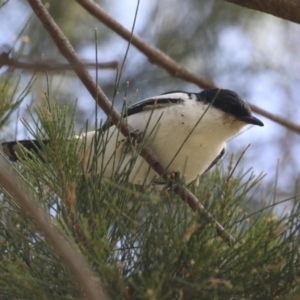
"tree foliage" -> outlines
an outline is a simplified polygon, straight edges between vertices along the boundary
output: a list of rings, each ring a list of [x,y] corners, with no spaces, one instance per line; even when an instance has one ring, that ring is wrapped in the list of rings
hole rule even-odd
[[[51,112],[47,106],[37,108],[38,119],[36,128],[28,127],[36,139],[41,139],[46,132],[53,142],[47,146],[47,163],[39,158],[23,160],[16,171],[22,178],[23,188],[31,193],[40,207],[48,212],[54,224],[59,227],[71,244],[84,254],[95,276],[102,277],[113,299],[215,299],[273,298],[283,290],[286,296],[297,291],[299,234],[298,197],[293,198],[293,208],[290,214],[279,218],[274,214],[275,202],[264,195],[260,184],[262,177],[254,175],[251,170],[232,174],[234,161],[226,169],[220,165],[212,172],[201,176],[199,185],[194,184],[193,188],[202,203],[236,240],[234,247],[228,247],[216,233],[214,226],[194,212],[176,195],[171,192],[147,192],[146,188],[132,186],[120,175],[108,181],[94,171],[87,172],[81,166],[81,158],[78,154],[73,124],[73,119],[69,125],[66,118],[68,111],[67,107],[60,108],[52,103]],[[81,299],[82,295],[63,263],[30,221],[20,209],[10,194],[2,189],[1,210],[1,256],[0,263],[1,271],[0,282],[3,299],[19,298],[60,299],[66,298]],[[249,214],[249,205],[254,199],[269,204]],[[72,140],[66,144],[66,137]]]

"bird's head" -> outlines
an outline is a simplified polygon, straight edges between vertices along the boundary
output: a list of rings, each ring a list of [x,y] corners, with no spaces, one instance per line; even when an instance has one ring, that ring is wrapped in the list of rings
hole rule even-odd
[[[249,124],[261,126],[264,126],[263,122],[262,122],[257,118],[253,116],[250,108],[248,104],[241,97],[231,90],[213,88],[215,89],[211,89],[205,90],[197,94],[198,99],[212,105],[212,107],[218,109],[242,122],[246,125]]]

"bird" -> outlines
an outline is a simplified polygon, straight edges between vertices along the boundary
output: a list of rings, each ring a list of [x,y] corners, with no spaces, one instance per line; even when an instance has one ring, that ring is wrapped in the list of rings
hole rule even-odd
[[[186,184],[193,181],[216,164],[225,153],[226,143],[238,134],[245,126],[250,125],[264,126],[263,122],[253,116],[250,108],[245,100],[232,90],[213,88],[195,92],[172,91],[140,101],[128,107],[123,116],[124,120],[133,128],[143,132],[143,141],[173,170],[180,173]],[[106,178],[111,178],[115,172],[127,172],[129,182],[140,185],[148,185],[162,187],[166,185],[166,181],[155,172],[137,152],[138,147],[128,147],[128,138],[124,137],[113,123],[107,121],[100,129],[83,133],[75,138],[85,141],[85,149],[89,149],[89,157],[96,157],[98,167]],[[37,141],[33,140],[22,140],[2,143],[3,152],[13,161],[24,158],[24,151],[21,151],[21,147],[25,147],[30,153],[27,158],[43,157],[43,149],[50,144],[50,140]],[[81,156],[86,156],[87,150]],[[98,146],[94,147],[97,140]],[[84,163],[88,169],[88,163]]]

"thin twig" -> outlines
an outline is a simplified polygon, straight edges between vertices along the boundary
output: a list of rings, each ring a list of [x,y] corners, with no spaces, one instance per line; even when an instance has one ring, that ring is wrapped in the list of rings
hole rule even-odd
[[[45,72],[45,71],[50,72],[56,72],[69,70],[73,71],[76,67],[76,65],[70,66],[70,63],[60,63],[53,61],[44,61],[32,62],[17,60],[10,58],[8,52],[2,52],[0,55],[0,68],[3,66],[7,66],[19,69],[25,70]],[[110,61],[112,62],[98,63],[97,64],[88,62],[83,62],[86,68],[101,69],[118,69],[118,61]]]
[[[262,109],[259,107],[252,104],[250,106],[252,110],[261,115],[275,122],[280,124],[289,129],[299,134],[300,132],[300,125],[294,124],[296,123],[291,122],[284,118],[273,114],[267,111]]]
[[[12,178],[11,175],[2,168],[0,168],[0,185],[14,198],[21,208],[30,218],[41,233],[45,237],[47,241],[57,252],[70,271],[70,274],[77,280],[86,296],[90,299],[98,300],[100,299],[109,300],[107,293],[100,281],[100,279],[93,275],[89,269],[84,259],[66,240],[58,230],[51,223],[48,216],[40,209],[38,208],[28,191],[24,191],[16,181],[16,177]]]
[[[217,87],[214,83],[201,76],[190,71],[185,67],[179,64],[159,49],[149,44],[136,34],[133,34],[114,19],[105,12],[96,2],[88,0],[76,0],[82,7],[99,20],[126,40],[129,41],[146,56],[147,56],[150,62],[163,68],[173,76],[174,76],[195,84],[204,89]],[[277,123],[300,134],[300,126],[287,120],[282,117],[272,114],[252,104],[250,104],[252,111],[272,120]]]
[[[124,136],[129,136],[135,132],[125,121],[121,119],[120,114],[112,105],[100,87],[97,85],[83,65],[73,48],[66,37],[59,28],[43,5],[40,0],[28,0],[28,2],[44,26],[51,36],[54,42],[61,53],[69,62],[72,65],[80,66],[81,67],[74,70],[79,78],[96,101],[106,114],[111,116],[111,119],[114,124],[120,124],[118,127],[121,132]],[[182,200],[187,202],[191,208],[196,210],[200,214],[205,215],[208,220],[216,225],[216,231],[228,245],[232,245],[234,243],[234,239],[228,234],[220,224],[216,222],[210,214],[208,214],[199,201],[186,187],[175,188],[175,192],[180,196]],[[173,170],[168,169],[165,163],[146,145],[140,152],[140,155],[146,160],[150,167],[166,180],[169,180],[170,174],[174,174]]]

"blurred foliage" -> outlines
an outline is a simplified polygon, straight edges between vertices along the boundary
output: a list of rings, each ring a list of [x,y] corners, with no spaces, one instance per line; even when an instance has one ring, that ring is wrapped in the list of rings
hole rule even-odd
[[[0,77],[0,129],[3,129],[4,126],[7,125],[11,116],[19,107],[22,102],[29,92],[34,82],[33,78],[29,81],[27,86],[20,92],[20,84],[21,76],[17,79],[10,73],[8,73],[4,76]]]
[[[94,35],[95,19],[91,16],[87,15],[83,9],[74,1],[60,1],[50,0],[44,3],[49,12],[57,24],[68,38],[74,48],[78,50],[90,43],[93,43]],[[48,59],[60,60],[63,58],[59,53],[49,34],[44,30],[43,26],[37,18],[33,16],[32,20],[24,31],[23,34],[28,36],[31,42],[28,48],[28,56],[34,57],[36,56],[40,57],[42,53]],[[99,29],[99,39],[106,44],[109,37],[109,32],[107,28],[98,23]],[[27,9],[30,11],[28,6]]]

